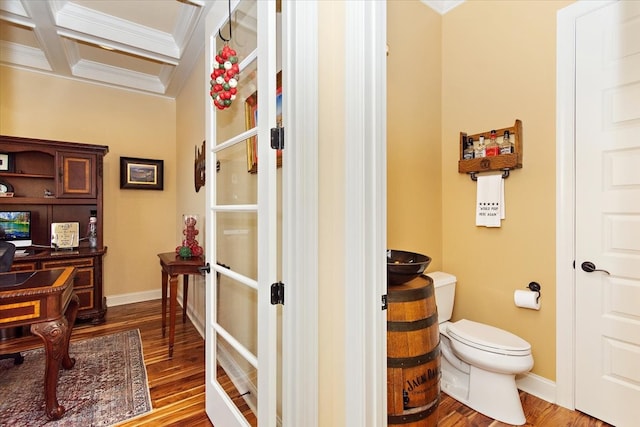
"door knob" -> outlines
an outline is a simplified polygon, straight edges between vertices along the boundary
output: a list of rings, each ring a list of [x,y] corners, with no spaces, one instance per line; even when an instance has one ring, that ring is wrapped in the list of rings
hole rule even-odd
[[[606,270],[602,269],[597,269],[594,263],[593,263],[589,261],[584,261],[581,265],[582,270],[589,273],[597,271],[599,271],[603,272],[607,274],[611,274]]]
[[[203,266],[198,267],[200,274],[204,276],[211,271],[210,265],[211,264],[207,263]]]

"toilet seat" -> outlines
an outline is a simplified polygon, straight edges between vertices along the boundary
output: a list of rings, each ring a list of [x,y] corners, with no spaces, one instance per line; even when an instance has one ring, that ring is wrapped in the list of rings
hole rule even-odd
[[[453,323],[449,323],[447,329],[449,337],[469,346],[479,350],[509,356],[526,356],[531,354],[531,347],[529,343],[523,339],[507,331],[488,325],[464,319]]]

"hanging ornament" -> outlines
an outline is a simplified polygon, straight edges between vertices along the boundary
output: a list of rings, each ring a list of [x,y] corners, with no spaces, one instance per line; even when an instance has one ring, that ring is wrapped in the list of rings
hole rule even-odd
[[[223,110],[231,106],[232,101],[236,99],[239,76],[238,75],[240,71],[236,51],[225,44],[223,48],[219,50],[214,60],[210,83],[210,94],[214,104],[218,109]]]

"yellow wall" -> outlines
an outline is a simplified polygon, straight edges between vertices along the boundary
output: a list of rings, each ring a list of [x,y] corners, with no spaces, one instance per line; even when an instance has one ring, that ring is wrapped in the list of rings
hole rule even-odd
[[[176,195],[176,202],[174,214],[178,225],[175,229],[174,248],[181,242],[184,237],[182,232],[183,228],[182,219],[182,214],[198,214],[198,222],[196,226],[199,232],[197,239],[201,247],[205,247],[206,225],[205,215],[206,195],[207,188],[206,184],[196,193],[194,177],[194,165],[196,153],[196,149],[201,150],[202,144],[205,138],[205,102],[208,95],[203,77],[204,73],[204,55],[201,55],[190,76],[176,99],[176,168],[180,172],[176,174],[176,186],[179,190]],[[191,276],[189,280],[189,287],[188,300],[189,310],[195,312],[191,318],[194,322],[205,321],[205,279],[200,276]],[[204,322],[196,325],[204,335]]]
[[[535,361],[533,373],[555,379],[555,12],[571,1],[468,1],[441,17],[417,1],[388,2],[388,34],[390,53],[388,59],[388,184],[389,246],[426,253],[435,258],[430,270],[441,269],[459,277],[455,318],[466,317],[513,331],[532,343]],[[203,209],[204,189],[196,194],[193,185],[193,149],[204,140],[203,90],[196,71],[176,101],[0,67],[0,133],[109,145],[110,151],[105,160],[105,240],[110,249],[105,259],[105,294],[114,295],[159,289],[158,252],[173,250],[180,239],[180,213]],[[524,168],[513,172],[506,182],[507,218],[500,229],[477,228],[474,224],[475,183],[457,171],[459,131],[478,132],[511,125],[517,117],[524,123]],[[319,262],[332,268],[321,269],[319,277],[320,301],[334,301],[320,306],[319,345],[320,425],[343,425],[347,400],[344,395],[344,305],[332,296],[343,293],[344,261],[342,233],[320,233]],[[332,97],[322,97],[319,104],[320,229],[343,229],[344,186],[343,142],[334,136],[344,134],[344,112]],[[165,190],[161,192],[119,190],[119,156],[165,159]],[[319,57],[339,57],[342,47],[344,6],[339,2],[319,2],[319,22],[333,22],[332,26],[320,26]],[[513,289],[525,287],[533,279],[542,285],[542,311],[536,312],[513,307]],[[343,82],[332,61],[320,61],[320,93],[338,90]]]
[[[441,127],[441,16],[420,2],[416,1],[389,1],[387,8],[387,41],[389,48],[387,63],[387,221],[388,248],[418,252],[429,256],[433,259],[428,269],[432,271],[442,269],[442,230]]]
[[[344,331],[345,307],[342,299],[334,296],[344,294],[345,261],[344,246],[344,223],[345,200],[344,183],[345,178],[344,147],[344,138],[340,138],[345,132],[343,103],[330,96],[320,97],[319,102],[318,144],[319,182],[318,218],[319,234],[318,248],[319,252],[318,301],[331,301],[330,305],[319,303],[319,348],[322,352],[318,355],[319,377],[319,426],[343,426],[345,418],[345,365],[344,360],[345,338]],[[319,25],[318,58],[341,58],[344,54],[344,3],[336,1],[318,2],[318,23],[331,21],[332,25]],[[343,93],[344,79],[340,72],[335,72],[335,62],[330,60],[319,60],[318,93]]]
[[[176,149],[175,102],[169,99],[116,89],[0,66],[0,133],[8,135],[107,145],[110,149],[104,160],[104,240],[109,252],[105,255],[104,290],[106,297],[160,289],[160,272],[157,253],[174,250],[176,243]],[[119,185],[119,156],[164,159],[164,191],[134,190],[120,190]]]
[[[467,1],[443,16],[442,105],[442,150],[443,270],[457,275],[458,281],[453,320],[463,317],[493,325],[515,333],[531,343],[535,364],[532,372],[548,379],[555,380],[555,291],[555,132],[556,12],[571,1]],[[501,228],[493,229],[474,226],[476,184],[467,175],[457,173],[459,131],[475,133],[513,125],[516,118],[523,121],[523,168],[513,171],[505,183],[506,218]],[[525,288],[531,280],[540,283],[542,290],[541,311],[516,308],[513,302],[513,290]]]
[[[425,253],[433,258],[429,271],[442,270],[457,275],[458,281],[454,319],[469,318],[514,332],[531,343],[535,360],[534,373],[555,380],[555,92],[556,12],[573,1],[468,1],[442,16],[417,1],[388,1],[388,136],[387,146],[388,168],[388,247]],[[522,119],[524,127],[524,167],[512,173],[505,183],[507,217],[500,229],[476,228],[474,219],[476,183],[457,171],[459,131],[475,133],[513,125],[515,119]],[[542,309],[538,312],[516,308],[513,303],[513,290],[527,286],[532,280],[542,285]]]

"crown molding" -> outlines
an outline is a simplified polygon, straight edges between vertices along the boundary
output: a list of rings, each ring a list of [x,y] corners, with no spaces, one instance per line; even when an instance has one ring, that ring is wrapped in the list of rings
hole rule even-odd
[[[464,0],[421,0],[424,4],[428,6],[440,14],[443,15],[464,2]]]
[[[0,63],[12,63],[24,67],[32,68],[49,71],[52,71],[51,66],[47,60],[42,50],[35,48],[10,42],[0,41]]]

